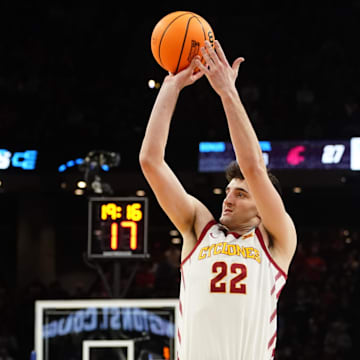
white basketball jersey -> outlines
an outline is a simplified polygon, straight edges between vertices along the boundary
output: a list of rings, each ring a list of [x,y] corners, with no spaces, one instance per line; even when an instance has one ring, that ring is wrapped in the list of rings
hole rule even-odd
[[[273,359],[275,351],[277,328],[277,302],[281,291],[286,281],[286,275],[273,260],[265,244],[259,229],[254,229],[241,236],[232,232],[225,234],[220,225],[213,220],[206,225],[194,249],[183,261],[181,265],[181,281],[177,337],[177,360],[268,360]]]

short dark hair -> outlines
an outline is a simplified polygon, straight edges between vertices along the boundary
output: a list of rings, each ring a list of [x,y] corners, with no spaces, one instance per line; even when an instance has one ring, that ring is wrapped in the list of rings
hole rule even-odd
[[[246,179],[245,178],[241,171],[241,170],[236,160],[230,162],[225,171],[225,176],[228,182],[229,182],[234,178],[238,178],[242,180]],[[276,176],[268,169],[267,168],[267,172],[270,180],[281,197],[282,195],[282,190],[280,182]]]

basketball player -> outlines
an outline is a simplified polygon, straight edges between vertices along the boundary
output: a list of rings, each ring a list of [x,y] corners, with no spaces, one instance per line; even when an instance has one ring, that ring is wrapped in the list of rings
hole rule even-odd
[[[293,222],[285,209],[281,198],[274,186],[266,169],[257,137],[241,101],[235,85],[240,65],[245,59],[237,58],[231,67],[220,45],[217,41],[214,49],[208,43],[201,49],[205,64],[201,62],[199,57],[194,58],[190,66],[176,75],[170,74],[165,78],[154,105],[143,141],[139,157],[142,170],[160,205],[183,236],[179,312],[179,326],[176,333],[177,341],[177,360],[268,360],[274,357],[276,338],[276,312],[278,298],[287,278],[288,269],[296,247],[296,232]],[[229,182],[227,186],[220,219],[216,221],[206,206],[187,192],[164,160],[166,144],[171,120],[180,91],[204,75],[220,98],[224,109],[237,162],[231,165],[227,172]]]

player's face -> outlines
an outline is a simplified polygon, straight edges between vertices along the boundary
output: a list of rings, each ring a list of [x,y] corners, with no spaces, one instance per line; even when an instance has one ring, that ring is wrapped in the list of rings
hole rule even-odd
[[[245,180],[234,178],[230,182],[226,188],[226,196],[223,202],[222,213],[219,221],[229,229],[232,230],[240,229],[247,226],[255,226],[259,220],[258,214],[255,203],[249,191],[248,186]]]

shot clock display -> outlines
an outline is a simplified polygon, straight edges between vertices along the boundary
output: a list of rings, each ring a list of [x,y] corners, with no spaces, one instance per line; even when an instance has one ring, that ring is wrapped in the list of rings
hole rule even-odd
[[[99,198],[95,197],[89,199],[89,212],[88,249],[88,258],[144,258],[148,256],[147,249],[147,215],[148,207],[147,198],[127,197],[115,197]]]

